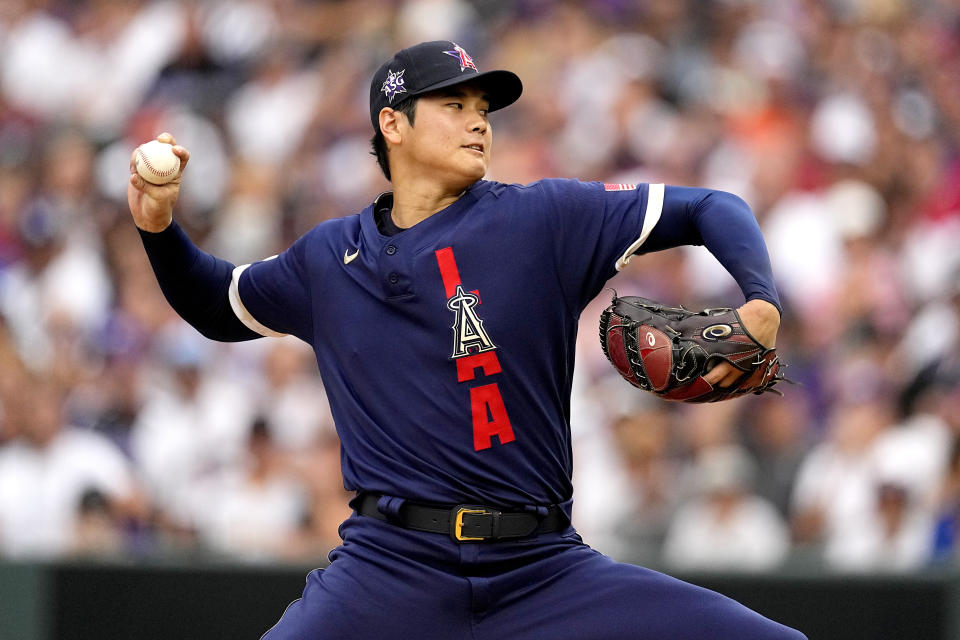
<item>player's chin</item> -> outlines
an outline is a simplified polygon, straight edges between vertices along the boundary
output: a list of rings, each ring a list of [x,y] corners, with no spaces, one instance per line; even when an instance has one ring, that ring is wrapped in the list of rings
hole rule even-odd
[[[471,151],[469,156],[463,160],[460,166],[461,172],[465,177],[469,178],[471,183],[482,178],[486,174],[488,166],[488,158],[484,155],[482,156]]]

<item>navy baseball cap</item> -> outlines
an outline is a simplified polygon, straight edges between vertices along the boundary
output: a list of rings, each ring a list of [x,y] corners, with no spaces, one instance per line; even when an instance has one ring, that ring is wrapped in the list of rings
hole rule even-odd
[[[481,73],[471,57],[462,47],[451,41],[432,41],[422,43],[399,51],[379,68],[372,80],[370,90],[370,109],[371,121],[375,131],[379,129],[379,113],[385,107],[392,107],[407,98],[466,82],[479,81],[489,96],[489,112],[511,105],[522,94],[522,84],[518,76],[512,72],[504,70],[492,70]]]

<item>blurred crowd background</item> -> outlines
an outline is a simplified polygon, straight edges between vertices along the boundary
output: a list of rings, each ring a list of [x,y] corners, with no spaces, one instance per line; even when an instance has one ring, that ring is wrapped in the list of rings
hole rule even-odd
[[[340,478],[338,442],[310,349],[292,338],[225,345],[206,341],[175,317],[158,289],[126,208],[125,193],[133,147],[167,130],[192,152],[176,217],[202,247],[239,265],[274,254],[323,219],[356,213],[388,186],[369,152],[368,83],[374,69],[396,49],[429,39],[452,39],[469,51],[482,69],[511,68],[525,81],[520,102],[493,117],[495,144],[489,179],[523,183],[556,176],[620,183],[659,182],[730,190],[750,202],[767,239],[785,310],[778,345],[789,365],[783,397],[768,394],[707,407],[664,403],[627,385],[604,359],[595,333],[606,291],[583,314],[572,421],[575,451],[575,522],[589,544],[621,559],[682,569],[773,570],[797,562],[833,570],[914,570],[957,563],[960,501],[960,4],[954,0],[599,0],[576,2],[481,0],[196,1],[192,2],[0,0],[0,506],[0,558],[151,557],[180,554],[275,562],[322,562],[348,509]],[[705,249],[691,247],[636,258],[611,284],[621,292],[692,306],[740,304],[738,288]]]

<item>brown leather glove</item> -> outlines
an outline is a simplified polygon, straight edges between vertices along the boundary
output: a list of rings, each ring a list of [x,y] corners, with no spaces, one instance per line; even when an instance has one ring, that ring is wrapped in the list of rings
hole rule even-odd
[[[693,311],[680,307],[670,307],[649,299],[631,296],[619,297],[615,294],[611,305],[601,313],[599,334],[604,353],[622,377],[636,387],[652,392],[666,399],[699,403],[727,400],[751,393],[759,394],[768,391],[778,392],[772,387],[783,379],[781,363],[775,349],[764,347],[746,331],[736,310],[731,308],[721,308]],[[720,360],[724,360],[743,373],[732,386],[714,387],[702,377]]]

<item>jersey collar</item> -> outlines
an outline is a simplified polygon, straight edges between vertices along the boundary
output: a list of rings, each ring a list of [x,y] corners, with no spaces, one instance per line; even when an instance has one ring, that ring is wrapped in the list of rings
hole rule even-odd
[[[412,227],[407,229],[398,229],[405,237],[412,236],[425,239],[430,236],[433,230],[443,228],[447,220],[454,217],[465,211],[479,199],[490,187],[490,183],[484,180],[479,180],[465,190],[462,196],[447,207]],[[382,233],[378,226],[376,218],[378,210],[392,206],[393,200],[393,191],[387,191],[378,195],[373,202],[361,214],[361,224],[365,238],[369,242],[379,244],[399,234],[393,236]],[[387,230],[394,226],[391,220],[387,225]]]

